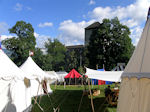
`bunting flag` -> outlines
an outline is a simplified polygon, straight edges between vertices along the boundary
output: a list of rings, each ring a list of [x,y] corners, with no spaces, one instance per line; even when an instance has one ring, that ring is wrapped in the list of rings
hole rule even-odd
[[[33,56],[34,54],[34,52],[33,51],[29,51],[29,56]]]

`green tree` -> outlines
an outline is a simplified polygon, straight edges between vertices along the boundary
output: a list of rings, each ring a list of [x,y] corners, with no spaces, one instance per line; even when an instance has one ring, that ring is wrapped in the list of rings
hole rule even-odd
[[[66,47],[60,42],[58,41],[60,40],[54,39],[53,43],[49,38],[48,42],[45,43],[45,48],[47,49],[47,53],[51,56],[52,56],[52,69],[56,71],[64,70],[65,60]]]
[[[129,36],[130,34],[129,28],[125,25],[122,25],[119,21],[117,17],[115,18],[110,20],[108,19],[103,19],[103,22],[101,23],[99,28],[98,31],[94,31],[91,36],[90,39],[89,45],[87,47],[88,51],[87,56],[89,60],[89,64],[91,68],[96,68],[96,65],[98,65],[102,68],[104,63],[104,65],[106,70],[110,70],[114,67],[115,67],[117,63],[127,63],[129,59],[132,54],[134,47],[132,44],[131,39]]]
[[[14,62],[19,66],[24,62],[29,55],[29,52],[30,50],[33,51],[35,50],[36,40],[34,36],[34,30],[31,24],[29,23],[27,23],[23,21],[18,21],[13,27],[9,29],[9,31],[11,34],[15,34],[16,36],[10,39],[7,39],[3,41],[2,42],[6,49],[12,52],[11,57]]]
[[[51,71],[52,69],[52,56],[49,54],[43,54],[43,52],[39,49],[41,48],[36,48],[34,54],[33,58],[36,64],[43,70],[47,71]]]
[[[78,72],[83,75],[85,72],[85,71],[84,67],[80,66],[79,68],[78,66]]]
[[[79,68],[84,68],[82,67],[87,66],[88,62],[87,58],[86,57],[86,53],[87,51],[85,47],[84,46],[80,47],[82,46],[74,48],[68,46],[66,54],[65,63],[66,61],[65,65],[66,63],[65,68],[65,70],[68,72],[74,68],[74,69],[79,70],[79,69],[82,70]]]
[[[88,51],[87,47],[84,47],[82,53],[82,67],[85,68],[83,67],[88,67],[89,65],[89,60],[88,57],[90,56],[87,56],[88,52]]]
[[[65,59],[66,61],[65,66],[65,70],[68,72],[73,69],[76,69],[78,65],[78,62],[75,50],[70,50],[72,51],[68,51],[67,50]]]

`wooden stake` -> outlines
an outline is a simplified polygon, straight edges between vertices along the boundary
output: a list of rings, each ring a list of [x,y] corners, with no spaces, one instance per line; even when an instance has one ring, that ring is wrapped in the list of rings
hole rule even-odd
[[[69,85],[70,87],[71,79],[71,78],[69,78]]]
[[[93,89],[93,84],[94,86],[93,81],[91,78],[91,80],[92,85],[91,83],[92,87]]]
[[[91,90],[90,85],[90,80],[88,78],[88,84],[90,93],[91,99],[91,103],[92,111],[95,112],[94,110],[93,99]]]
[[[76,77],[75,79],[75,87],[76,85]]]
[[[33,103],[36,104],[37,102],[38,94],[40,87],[41,83],[39,81],[39,84],[37,94],[36,99],[35,97],[36,102]]]
[[[64,80],[64,88],[65,90],[66,83]]]
[[[57,81],[56,79],[55,86],[55,90],[57,85]]]

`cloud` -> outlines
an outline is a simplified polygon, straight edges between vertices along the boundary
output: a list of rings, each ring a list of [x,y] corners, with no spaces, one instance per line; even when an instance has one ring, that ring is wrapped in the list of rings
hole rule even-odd
[[[35,38],[39,37],[39,34],[35,32],[34,33]]]
[[[123,20],[122,22],[123,24],[128,26],[128,27],[132,28],[136,26],[138,26],[138,22],[133,20],[134,19],[131,19],[127,20]]]
[[[90,11],[88,13],[86,17],[90,18],[89,19],[89,21],[74,22],[71,20],[66,20],[60,23],[59,30],[61,31],[61,35],[60,33],[59,37],[65,44],[76,44],[78,43],[83,44],[84,38],[84,28],[89,25],[96,21],[103,22],[101,21],[105,18],[107,18],[111,19],[117,16],[121,22],[121,23],[126,25],[130,28],[131,32],[131,36],[133,44],[136,45],[141,35],[141,34],[143,27],[141,27],[145,22],[146,21],[148,8],[149,8],[150,0],[136,0],[135,2],[126,6],[122,7],[120,6],[112,7],[106,6],[108,7],[97,7]]]
[[[1,39],[0,37],[1,41],[7,39],[9,39],[15,36],[9,35],[1,35]]]
[[[41,35],[35,32],[34,31],[34,35],[36,39],[36,47],[43,48],[45,47],[45,42],[47,42],[49,38],[52,38],[50,36],[46,35]],[[11,35],[1,35],[0,40],[1,41],[6,40],[4,39],[9,39],[17,36]]]
[[[96,2],[94,0],[90,0],[89,5],[94,5]]]
[[[18,3],[17,2],[14,8],[15,12],[16,11],[28,10],[28,11],[32,10],[32,8],[28,6],[23,6],[22,4]]]
[[[15,36],[9,35],[0,35],[0,41],[2,41],[6,39],[9,39]],[[5,48],[2,43],[2,47],[1,45],[2,49],[6,49]]]
[[[7,32],[9,27],[7,23],[3,22],[0,22],[0,35]]]
[[[131,29],[131,38],[134,45],[136,46],[141,36],[143,29],[141,26],[138,26]]]
[[[90,17],[101,21],[104,18],[111,18],[109,19],[116,17],[116,16],[121,20],[126,19],[130,19],[130,18],[139,23],[142,21],[145,21],[147,14],[148,9],[149,7],[150,1],[148,0],[142,1],[144,0],[137,0],[136,2],[125,7],[121,7],[119,6],[111,8],[113,7],[97,7],[92,10],[94,11],[89,12]]]
[[[84,28],[93,23],[94,21],[92,20],[88,22],[84,21],[78,22],[77,23],[72,21],[73,20],[67,20],[65,21],[61,23],[60,22],[60,26],[59,29],[61,33],[58,37],[60,41],[61,41],[67,45],[69,45],[76,44],[74,45],[80,44],[82,43],[83,45],[84,39]]]
[[[13,8],[17,11],[21,11],[23,9],[23,5],[19,3],[16,3],[15,7]]]
[[[26,7],[26,9],[30,11],[31,10],[33,9],[30,7]]]
[[[35,32],[34,31],[34,35],[36,39],[36,47],[43,48],[45,47],[45,42],[47,42],[49,38],[50,40],[51,37],[47,35],[41,35]]]
[[[40,27],[49,27],[53,26],[53,23],[49,22],[44,22],[46,23],[41,23],[37,26]]]
[[[136,0],[135,2],[127,6],[123,7],[118,6],[116,7],[97,7],[95,8],[90,12],[87,14],[91,17],[90,18],[97,20],[101,22],[103,20],[101,19],[107,18],[111,19],[117,16],[121,22],[122,23],[126,25],[130,28],[131,32],[131,37],[134,45],[136,45],[138,41],[141,34],[142,27],[141,29],[140,26],[142,26],[145,22],[146,21],[148,8],[149,8],[150,0]],[[140,29],[138,32],[137,29]]]

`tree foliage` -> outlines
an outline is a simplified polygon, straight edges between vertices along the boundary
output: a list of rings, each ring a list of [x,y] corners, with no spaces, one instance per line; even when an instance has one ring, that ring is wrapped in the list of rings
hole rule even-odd
[[[65,63],[66,61],[65,66],[65,70],[68,72],[73,69],[76,69],[78,64],[78,62],[75,50],[71,50],[70,52],[69,49],[66,53],[65,61],[66,59]]]
[[[59,71],[64,70],[65,60],[66,47],[60,42],[58,41],[60,40],[54,39],[53,43],[49,38],[48,42],[45,43],[45,47],[47,50],[48,56],[49,54],[52,58],[52,69],[56,71]]]
[[[75,69],[81,71],[82,71],[81,68],[85,68],[83,67],[88,65],[88,58],[87,60],[86,55],[87,49],[83,46],[80,47],[70,48],[68,47],[66,54],[65,60],[66,64],[65,66],[65,70],[68,72],[73,69]]]
[[[19,66],[24,62],[29,55],[29,52],[30,50],[33,51],[35,50],[36,40],[34,36],[34,30],[31,24],[29,23],[27,23],[23,21],[18,21],[13,27],[9,29],[9,31],[11,34],[15,34],[16,36],[10,39],[7,39],[3,41],[2,42],[6,49],[7,49],[12,52],[11,57],[14,62]]]
[[[88,51],[87,56],[89,60],[89,65],[91,68],[95,68],[97,64],[102,68],[104,63],[104,65],[106,70],[110,70],[118,63],[127,63],[129,59],[132,54],[134,47],[132,44],[131,39],[129,36],[130,34],[129,28],[127,26],[123,25],[119,22],[118,18],[117,17],[115,18],[110,20],[108,19],[103,19],[103,22],[101,23],[99,28],[98,31],[94,31],[91,36],[90,39],[89,45],[87,47]]]
[[[52,67],[52,56],[49,54],[43,54],[43,53],[40,48],[36,48],[35,51],[33,58],[35,62],[42,70],[49,71],[53,70]]]

